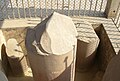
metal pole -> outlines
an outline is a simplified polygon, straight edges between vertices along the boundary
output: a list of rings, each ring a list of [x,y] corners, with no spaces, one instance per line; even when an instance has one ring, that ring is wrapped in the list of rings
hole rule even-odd
[[[70,0],[68,0],[68,17],[70,14]]]
[[[94,12],[95,13],[93,14],[94,16],[96,11],[98,0],[96,0]]]
[[[27,0],[28,4],[28,9],[29,17],[31,18],[30,8],[30,4],[29,0]]]
[[[62,0],[62,14],[64,11],[64,0]]]
[[[84,12],[83,14],[85,17],[86,9],[87,0],[85,0]]]
[[[19,9],[18,0],[16,0],[17,9],[18,17],[19,19],[20,17],[20,13]]]
[[[37,17],[36,12],[36,5],[35,0],[33,0],[34,2],[34,17]]]
[[[8,19],[10,19],[8,12],[7,4],[5,3],[8,1],[5,0],[5,2],[4,0],[5,4],[7,15]]]
[[[47,18],[47,0],[45,0],[45,6],[46,14],[45,12]]]
[[[80,17],[80,13],[81,5],[81,0],[79,2],[79,10],[78,11]]]
[[[89,16],[92,8],[92,4],[93,0],[90,0],[90,5],[89,14]]]
[[[73,12],[73,17],[75,14],[75,0],[74,1]]]
[[[103,4],[103,0],[101,2],[99,13],[102,13],[101,12]],[[100,15],[101,14],[99,14],[99,15]]]
[[[59,4],[58,1],[60,0],[57,0],[57,12],[58,10],[59,5],[58,7]]]
[[[15,19],[14,9],[13,8],[12,1],[10,0],[10,2],[12,10],[13,19]]]

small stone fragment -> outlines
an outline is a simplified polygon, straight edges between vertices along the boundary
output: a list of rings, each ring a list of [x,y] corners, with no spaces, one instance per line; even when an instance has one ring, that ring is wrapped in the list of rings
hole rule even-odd
[[[15,76],[24,75],[24,74],[27,69],[27,64],[26,59],[23,52],[21,47],[19,45],[16,39],[12,38],[8,40],[6,46],[6,51],[8,58],[9,64],[10,62],[10,66],[12,70],[12,71]]]

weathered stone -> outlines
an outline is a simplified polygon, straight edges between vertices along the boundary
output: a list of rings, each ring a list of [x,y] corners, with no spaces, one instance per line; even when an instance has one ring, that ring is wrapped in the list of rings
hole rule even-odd
[[[7,71],[7,66],[8,62],[7,61],[7,57],[5,51],[5,47],[6,43],[2,30],[0,30],[0,70],[6,73]]]
[[[87,22],[83,22],[85,23],[82,23],[77,26],[78,36],[78,41],[77,45],[78,43],[77,48],[77,57],[76,66],[78,71],[86,71],[89,67],[90,69],[90,67],[92,64],[94,60],[95,54],[96,56],[96,51],[98,47],[99,43],[99,39],[94,30],[92,26],[92,25]]]
[[[120,51],[119,54],[114,56],[109,63],[105,72],[104,77],[103,75],[103,80],[101,81],[119,81],[120,79]]]
[[[72,19],[68,17],[55,12],[46,19],[39,24],[33,29],[31,29],[27,31],[26,40],[26,46],[28,53],[28,58],[29,58],[35,81],[63,81],[61,80],[68,81],[74,81],[75,68],[76,52],[77,38],[76,40],[77,32],[73,22],[72,23]]]
[[[24,74],[27,69],[27,64],[26,59],[23,52],[16,39],[12,38],[8,40],[6,46],[6,51],[10,65],[11,68],[13,73],[15,76],[24,75]]]
[[[8,81],[7,77],[5,75],[1,70],[0,72],[0,81]]]

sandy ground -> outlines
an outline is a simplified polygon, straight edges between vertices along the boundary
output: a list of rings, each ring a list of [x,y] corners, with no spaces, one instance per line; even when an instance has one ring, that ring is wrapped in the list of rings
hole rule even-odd
[[[89,71],[85,72],[76,72],[75,81],[101,81],[102,78],[104,73],[101,71],[100,72],[96,66],[95,64]],[[34,81],[31,69],[29,67],[27,72],[26,72],[24,77],[18,77],[8,76],[8,80],[11,81]]]
[[[9,81],[34,81],[33,78],[32,72],[30,68],[28,68],[28,70],[26,72],[24,77],[16,77],[9,75],[8,78]]]

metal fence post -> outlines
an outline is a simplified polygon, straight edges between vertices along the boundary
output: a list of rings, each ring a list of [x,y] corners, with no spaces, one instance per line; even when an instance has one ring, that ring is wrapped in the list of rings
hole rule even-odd
[[[108,0],[107,3],[105,11],[105,13],[107,17],[107,18],[111,18],[114,17],[117,11],[117,8],[119,4],[120,0]]]

